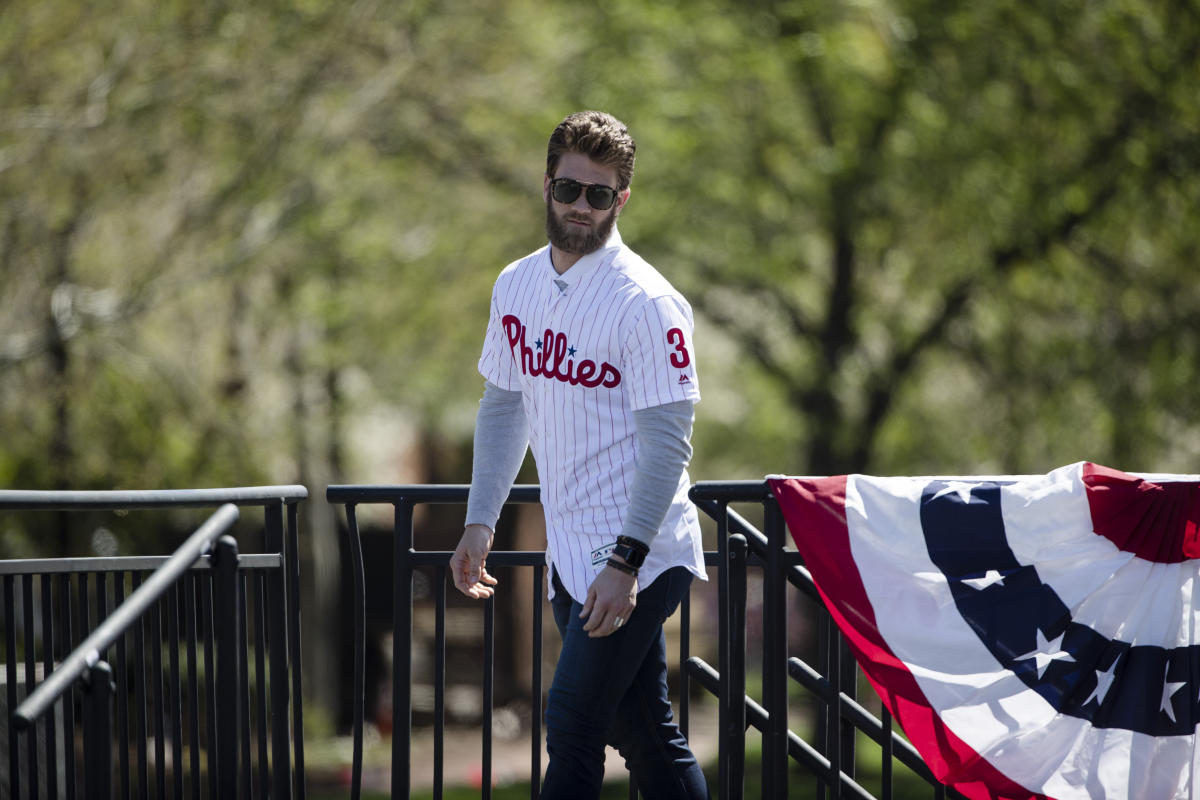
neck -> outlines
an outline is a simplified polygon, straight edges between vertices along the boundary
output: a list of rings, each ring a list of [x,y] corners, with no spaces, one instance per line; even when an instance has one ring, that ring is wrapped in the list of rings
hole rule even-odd
[[[552,264],[557,274],[562,275],[582,258],[582,254],[568,253],[559,249],[551,244],[551,256]]]

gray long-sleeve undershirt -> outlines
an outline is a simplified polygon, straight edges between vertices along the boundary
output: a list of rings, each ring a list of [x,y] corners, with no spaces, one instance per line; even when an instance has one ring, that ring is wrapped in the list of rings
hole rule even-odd
[[[693,417],[693,404],[687,400],[634,411],[634,418],[638,443],[638,456],[629,504],[622,533],[650,545],[666,517],[680,479],[692,455],[690,440]],[[487,381],[477,416],[474,438],[473,470],[465,524],[481,524],[493,530],[505,500],[519,470],[529,443],[529,434],[521,392],[502,389]]]

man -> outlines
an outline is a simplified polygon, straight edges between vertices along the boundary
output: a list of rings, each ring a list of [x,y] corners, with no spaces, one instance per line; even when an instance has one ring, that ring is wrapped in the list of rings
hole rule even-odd
[[[567,116],[550,137],[543,188],[549,245],[508,266],[496,280],[480,371],[487,380],[476,423],[473,475],[464,532],[450,564],[455,587],[471,598],[491,597],[498,582],[485,570],[496,520],[529,446],[537,464],[546,519],[552,607],[563,641],[546,708],[548,764],[541,797],[580,800],[599,796],[606,742],[618,748],[646,798],[707,798],[704,776],[673,719],[667,693],[664,623],[687,592],[694,575],[705,578],[697,513],[687,497],[693,403],[700,400],[692,344],[691,307],[658,272],[623,244],[614,224],[629,199],[636,145],[621,121],[598,111]]]

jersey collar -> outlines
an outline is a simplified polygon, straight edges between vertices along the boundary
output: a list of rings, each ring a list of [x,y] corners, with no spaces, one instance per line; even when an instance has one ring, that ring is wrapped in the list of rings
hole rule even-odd
[[[561,293],[566,294],[584,278],[591,274],[599,265],[607,260],[623,243],[615,225],[603,247],[583,256],[561,275],[556,272],[551,261],[548,247],[546,263],[550,279],[555,283]]]

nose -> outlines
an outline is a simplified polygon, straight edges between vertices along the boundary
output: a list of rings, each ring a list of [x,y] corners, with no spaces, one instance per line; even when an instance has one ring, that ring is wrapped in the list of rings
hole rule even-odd
[[[574,211],[580,211],[589,213],[593,210],[587,200],[587,192],[585,190],[580,192],[579,196],[570,204],[570,208]]]

